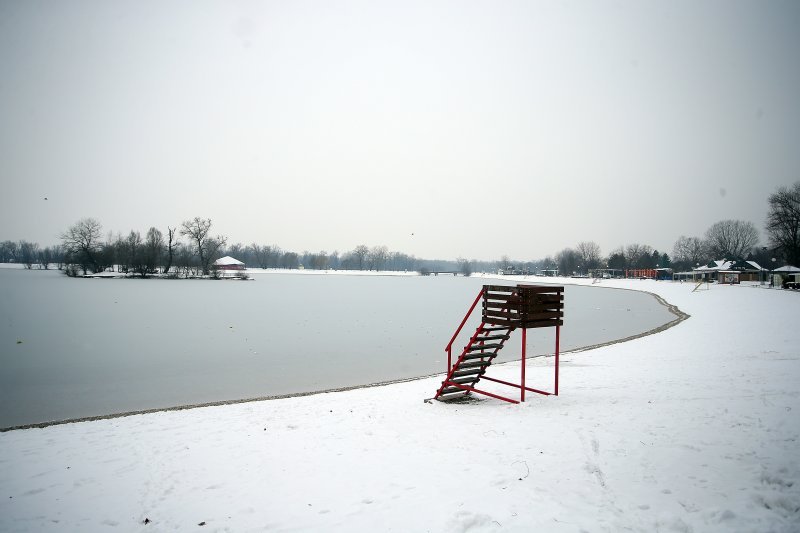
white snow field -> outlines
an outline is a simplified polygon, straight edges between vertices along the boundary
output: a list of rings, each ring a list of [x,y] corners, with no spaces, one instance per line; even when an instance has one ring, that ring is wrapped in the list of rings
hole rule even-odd
[[[562,356],[560,397],[529,394],[527,403],[514,405],[489,398],[463,404],[427,403],[442,377],[329,394],[150,414],[0,433],[0,531],[455,531],[557,531],[800,532],[800,332],[797,327],[800,293],[748,286],[711,286],[710,290],[693,292],[691,284],[620,279],[601,285],[654,291],[692,317],[667,331],[619,344]],[[552,357],[528,362],[528,385],[541,388],[552,387]],[[500,379],[518,379],[519,362],[490,368]],[[547,280],[589,284],[591,280]]]

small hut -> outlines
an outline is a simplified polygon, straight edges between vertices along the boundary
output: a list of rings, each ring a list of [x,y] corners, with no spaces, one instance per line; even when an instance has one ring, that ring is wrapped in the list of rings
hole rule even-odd
[[[791,265],[786,265],[772,270],[772,278],[771,285],[788,287],[790,283],[794,289],[800,275],[800,269]]]
[[[216,260],[213,264],[216,269],[226,272],[231,271],[235,272],[238,271],[242,271],[246,269],[245,263],[242,262],[230,256],[226,256]]]

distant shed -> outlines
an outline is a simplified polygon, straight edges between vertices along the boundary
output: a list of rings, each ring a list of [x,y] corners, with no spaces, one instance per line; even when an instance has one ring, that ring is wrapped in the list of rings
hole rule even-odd
[[[246,269],[245,263],[242,262],[230,256],[226,256],[216,260],[213,264],[216,268],[220,270],[231,271],[241,271]]]

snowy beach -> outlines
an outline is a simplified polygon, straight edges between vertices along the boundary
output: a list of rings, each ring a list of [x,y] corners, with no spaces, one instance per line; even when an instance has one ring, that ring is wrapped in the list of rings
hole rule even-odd
[[[604,280],[600,286],[650,291],[689,314],[691,318],[659,334],[562,356],[560,397],[531,395],[524,404],[514,405],[487,398],[465,404],[428,403],[442,377],[337,393],[152,414],[0,433],[0,531],[613,531],[799,531],[800,525],[800,334],[793,324],[800,310],[800,294],[758,286],[717,286],[693,292],[691,284],[637,280]],[[528,362],[529,385],[551,385],[552,358],[541,358]],[[490,369],[500,379],[517,379],[520,363],[507,363]],[[555,282],[591,284],[591,280],[547,279]]]

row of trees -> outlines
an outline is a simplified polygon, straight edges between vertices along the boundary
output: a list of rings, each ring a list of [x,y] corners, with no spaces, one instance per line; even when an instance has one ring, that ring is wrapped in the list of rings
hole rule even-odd
[[[703,237],[680,236],[674,245],[671,257],[647,245],[632,244],[615,249],[606,257],[602,256],[599,246],[593,242],[581,242],[573,248],[565,248],[554,256],[535,262],[522,263],[522,268],[533,270],[558,269],[562,274],[583,273],[596,268],[637,269],[663,267],[678,270],[688,270],[718,259],[743,259],[755,261],[765,268],[769,268],[776,263],[800,266],[800,181],[789,187],[779,187],[768,199],[768,212],[765,228],[768,239],[768,246],[760,246],[758,230],[752,222],[739,220],[725,220],[717,222],[707,229]],[[503,269],[511,262],[505,257],[497,264]]]
[[[585,274],[594,269],[605,268],[621,270],[636,269],[671,268],[677,270],[688,270],[716,259],[745,259],[758,261],[768,265],[764,257],[770,253],[767,249],[758,247],[758,232],[752,223],[736,220],[725,220],[713,224],[706,232],[704,238],[680,236],[674,246],[672,256],[645,244],[634,243],[614,249],[606,256],[602,255],[600,247],[594,242],[581,242],[573,248],[565,248],[552,257],[547,257],[537,265],[538,269],[558,269],[561,274]]]
[[[211,220],[196,217],[164,232],[152,226],[143,236],[138,231],[102,237],[102,225],[92,217],[80,220],[62,234],[62,245],[40,248],[37,243],[8,241],[0,242],[0,262],[22,262],[27,268],[71,265],[71,272],[98,272],[111,268],[145,277],[157,272],[178,276],[207,275],[212,271],[213,261],[224,255],[232,255],[249,265],[264,268],[308,269],[459,271],[466,275],[479,271],[513,268],[524,273],[556,268],[563,274],[584,273],[597,268],[627,269],[664,267],[687,270],[715,259],[750,259],[766,266],[778,262],[800,265],[800,181],[789,187],[781,187],[768,197],[769,209],[765,228],[769,241],[768,246],[759,246],[758,230],[750,221],[726,220],[713,224],[702,237],[681,235],[674,244],[671,256],[642,243],[617,247],[605,257],[595,242],[585,241],[540,260],[517,263],[504,256],[498,261],[487,262],[459,258],[454,261],[423,260],[401,252],[392,252],[387,247],[359,245],[347,252],[295,252],[282,250],[278,245],[238,244],[228,246],[226,237],[211,235]]]
[[[304,251],[301,255],[294,252],[286,252],[276,245],[259,245],[255,243],[247,246],[237,243],[227,248],[224,253],[241,260],[251,266],[256,266],[262,268],[305,268],[319,270],[331,269],[346,270],[414,270],[418,268],[419,260],[413,256],[398,252],[392,252],[385,246],[376,246],[358,245],[355,249],[341,254],[337,251],[329,253],[327,251],[313,252]]]
[[[166,235],[153,226],[143,236],[137,231],[130,231],[126,236],[118,233],[116,237],[110,234],[106,240],[102,240],[102,224],[94,218],[82,219],[67,229],[62,235],[64,262],[69,265],[68,274],[76,274],[79,267],[85,274],[89,272],[97,273],[112,268],[144,277],[160,271],[167,274],[184,275],[209,274],[212,262],[218,257],[226,242],[224,237],[210,235],[211,220],[196,217],[175,228],[168,227]],[[179,242],[179,236],[186,238],[186,242]]]
[[[165,234],[153,226],[143,236],[137,231],[131,231],[126,235],[110,233],[104,241],[100,222],[92,218],[82,219],[67,229],[62,235],[63,262],[69,265],[68,274],[77,274],[79,270],[95,273],[114,268],[121,272],[146,277],[155,273],[186,277],[214,274],[213,261],[225,255],[230,255],[250,265],[265,268],[298,269],[402,270],[417,269],[419,261],[412,256],[398,252],[390,252],[386,246],[373,246],[359,245],[353,250],[340,255],[337,251],[330,253],[323,251],[317,253],[284,251],[277,245],[242,244],[238,243],[228,246],[226,236],[211,236],[212,220],[196,217],[174,228],[168,226]]]
[[[31,269],[35,266],[46,269],[55,264],[59,269],[63,267],[64,259],[63,248],[59,245],[40,248],[38,243],[35,243],[24,240],[16,241],[7,241],[0,242],[0,263],[18,263],[23,264],[26,268]]]

